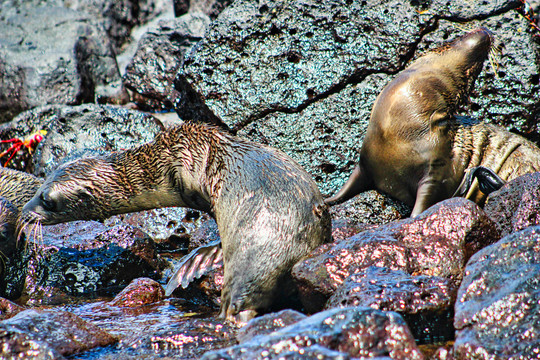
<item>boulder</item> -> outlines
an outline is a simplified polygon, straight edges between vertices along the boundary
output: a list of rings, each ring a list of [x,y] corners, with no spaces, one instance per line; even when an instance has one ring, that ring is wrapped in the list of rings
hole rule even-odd
[[[114,53],[102,23],[86,13],[60,7],[24,7],[11,11],[6,11],[4,7],[0,7],[0,24],[3,29],[3,37],[0,43],[0,123],[8,121],[21,112],[38,106],[50,104],[80,104],[84,102],[121,103],[127,101],[127,94],[124,90]]]
[[[528,359],[537,358],[540,350],[538,335],[540,320],[540,238],[540,227],[534,226],[506,236],[498,242],[483,249],[471,257],[467,265],[465,275],[459,290],[455,310],[454,324],[456,329],[456,340],[454,346],[454,356],[456,360],[467,359]]]
[[[161,20],[156,27],[147,31],[139,41],[137,51],[129,64],[123,77],[125,86],[136,93],[135,100],[139,108],[155,110],[172,110],[174,100],[177,96],[172,84],[178,70],[183,64],[184,55],[189,51],[194,44],[201,40],[210,21],[208,17],[201,13],[190,13],[180,18]]]
[[[107,346],[117,342],[116,338],[96,326],[69,312],[57,310],[40,310],[30,309],[21,312],[9,319],[0,322],[0,336],[3,345],[0,349],[0,356],[15,356],[19,358],[30,358],[33,349],[39,354],[44,352],[52,355],[54,360],[57,354],[66,355],[76,354],[97,347]]]
[[[484,209],[487,215],[492,218],[503,236],[522,230],[530,226],[540,225],[540,173],[533,173],[522,176],[511,181],[497,191],[491,194],[488,198]]]
[[[452,198],[434,205],[416,217],[389,223],[363,232],[341,241],[321,246],[312,252],[308,258],[298,263],[293,267],[292,274],[300,289],[303,303],[308,311],[312,312],[320,310],[329,297],[338,289],[349,275],[363,271],[371,266],[386,267],[390,269],[403,271],[411,275],[439,276],[448,279],[455,285],[459,285],[462,278],[465,265],[470,256],[483,247],[497,241],[500,237],[495,225],[479,207],[471,201],[461,198]]]
[[[206,360],[221,359],[248,359],[253,360],[257,359],[306,358],[341,359],[370,357],[368,358],[388,357],[396,360],[401,359],[413,360],[425,358],[416,346],[408,328],[402,318],[394,312],[387,312],[361,307],[351,307],[347,308],[327,310],[304,319],[266,335],[257,336],[236,346],[206,353],[202,358]]]
[[[78,106],[68,106],[56,105],[39,107],[21,114],[12,121],[0,126],[0,138],[23,138],[42,129],[47,132],[44,138],[39,144],[31,158],[32,164],[23,164],[36,175],[44,177],[54,170],[65,156],[72,159],[87,153],[97,153],[107,151],[115,151],[130,148],[152,140],[163,127],[162,123],[154,117],[150,115],[120,107],[107,105],[86,104]]]

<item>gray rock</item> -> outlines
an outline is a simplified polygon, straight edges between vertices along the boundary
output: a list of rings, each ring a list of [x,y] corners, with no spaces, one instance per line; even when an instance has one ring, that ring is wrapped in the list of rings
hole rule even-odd
[[[56,103],[65,104],[79,104],[83,102],[122,102],[127,100],[112,48],[102,24],[86,13],[60,7],[29,7],[20,9],[15,12],[0,8],[0,24],[3,29],[3,36],[0,42],[0,122],[8,121],[20,112],[37,106]]]
[[[314,315],[267,335],[261,335],[239,345],[208,353],[203,356],[204,360],[223,359],[287,359],[316,358],[322,352],[322,359],[348,359],[349,357],[360,358],[366,357],[373,358],[388,356],[394,359],[406,359],[411,360],[424,358],[416,346],[410,332],[401,316],[393,312],[387,312],[361,307],[351,307],[347,308],[328,310]],[[302,357],[305,352],[310,355]]]
[[[124,83],[127,88],[137,93],[136,101],[140,108],[159,110],[173,109],[172,101],[177,96],[172,86],[173,81],[179,68],[183,65],[183,59],[186,52],[196,43],[201,40],[210,21],[209,17],[201,13],[184,15],[180,18],[159,21],[157,27],[148,31],[141,39],[138,44],[138,48],[133,58],[126,68],[126,72],[124,76]]]
[[[540,91],[538,82],[539,64],[536,58],[539,49],[525,20],[514,11],[521,3],[515,0],[475,3],[466,0],[458,1],[407,2],[397,1],[304,1],[256,2],[244,0],[234,2],[213,22],[206,36],[187,56],[183,70],[178,73],[174,86],[181,94],[176,105],[181,118],[194,118],[222,125],[260,142],[267,143],[288,153],[313,175],[324,193],[329,194],[337,191],[348,177],[358,156],[374,99],[386,83],[415,57],[460,35],[463,27],[487,26],[507,45],[500,63],[499,79],[487,70],[479,82],[479,91],[472,95],[473,102],[465,111],[488,121],[509,124],[535,138]],[[377,203],[374,212],[381,211]]]
[[[119,50],[124,44],[130,40],[130,33],[134,26],[143,24],[165,13],[174,11],[168,0],[4,0],[0,6],[2,13],[16,13],[23,9],[27,9],[49,7],[62,7],[86,13],[95,19],[99,19],[102,22],[108,36],[111,40],[116,50]]]
[[[120,107],[104,105],[87,104],[78,106],[64,106],[58,105],[40,107],[23,113],[9,123],[0,126],[0,137],[24,137],[39,130],[46,130],[47,134],[38,146],[33,157],[34,174],[44,177],[57,167],[60,161],[67,156],[83,155],[87,150],[106,151],[115,151],[129,148],[153,140],[154,136],[162,129],[162,123],[150,115]]]
[[[231,0],[173,0],[175,17],[179,17],[189,12],[201,12],[207,15],[212,19],[214,19],[228,6],[234,1]]]
[[[454,348],[455,359],[530,359],[537,358],[540,351],[538,336],[540,329],[540,253],[538,245],[540,241],[540,227],[534,226],[509,235],[498,242],[481,250],[470,259],[466,268],[466,274],[460,287],[456,304],[454,324],[457,330]]]

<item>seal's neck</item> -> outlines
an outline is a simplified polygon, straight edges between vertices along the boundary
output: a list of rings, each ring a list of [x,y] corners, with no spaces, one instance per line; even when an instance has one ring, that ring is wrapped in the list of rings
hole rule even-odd
[[[183,125],[158,135],[153,142],[119,153],[110,156],[111,165],[117,169],[116,174],[121,177],[118,182],[124,185],[126,193],[130,194],[129,199],[123,206],[122,212],[156,208],[177,206],[194,208],[212,214],[214,203],[220,192],[220,177],[218,173],[225,167],[224,155],[215,150],[221,146],[216,144],[218,133],[203,127],[195,134],[188,125]]]

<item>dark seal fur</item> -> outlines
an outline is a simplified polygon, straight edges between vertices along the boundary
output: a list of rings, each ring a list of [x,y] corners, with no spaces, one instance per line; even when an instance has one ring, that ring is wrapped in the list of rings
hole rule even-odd
[[[0,166],[0,255],[10,256],[17,245],[16,230],[17,217],[24,204],[32,198],[43,182],[43,180],[28,173],[7,168]]]
[[[292,266],[316,247],[331,239],[331,230],[329,213],[317,186],[308,173],[289,157],[278,150],[234,137],[207,126],[194,124],[183,124],[161,133],[151,142],[136,148],[108,155],[81,159],[63,165],[50,175],[31,201],[26,204],[21,215],[23,222],[38,222],[50,224],[82,219],[104,219],[116,214],[170,206],[184,206],[208,212],[216,219],[222,243],[225,275],[222,293],[222,316],[248,318],[271,307],[282,295],[282,286],[289,277]]]
[[[414,207],[411,216],[415,216],[437,202],[453,196],[468,170],[480,166],[490,169],[505,182],[526,173],[540,170],[540,149],[525,139],[495,126],[481,123],[477,124],[455,114],[470,92],[492,45],[492,36],[488,30],[480,28],[435,51],[422,56],[401,72],[384,88],[375,101],[366,135],[361,149],[360,158],[350,178],[338,193],[325,201],[330,205],[341,203],[363,191],[375,189],[388,194]],[[480,203],[484,201],[486,195],[479,192],[476,180],[466,191],[466,197]]]

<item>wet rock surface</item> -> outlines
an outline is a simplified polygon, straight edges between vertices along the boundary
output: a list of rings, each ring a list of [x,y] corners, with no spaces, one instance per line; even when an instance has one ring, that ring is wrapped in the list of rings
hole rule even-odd
[[[24,310],[24,308],[4,298],[0,298],[0,321],[3,320],[7,319],[11,317]]]
[[[99,295],[115,294],[137,277],[145,276],[160,279],[161,271],[166,265],[156,252],[154,242],[140,230],[128,225],[119,225],[108,228],[96,222],[79,221],[74,224],[61,224],[44,227],[42,240],[28,244],[25,256],[27,268],[24,291],[28,303],[38,304],[57,304],[67,301],[73,296],[95,297]]]
[[[107,347],[84,353],[84,359],[99,359],[166,358],[191,359],[200,358],[204,352],[236,344],[235,335],[237,327],[229,323],[217,318],[217,310],[200,305],[195,305],[187,299],[172,298],[163,301],[135,307],[119,307],[106,303],[99,302],[82,305],[73,305],[65,306],[68,310],[119,338],[119,342],[113,347]]]
[[[165,294],[162,286],[157,282],[148,278],[138,278],[133,280],[130,284],[119,293],[115,297],[109,304],[113,306],[126,307],[135,307],[153,303],[163,300]]]
[[[1,350],[4,355],[26,357],[32,354],[29,342],[44,343],[51,350],[63,355],[68,355],[85,351],[97,347],[106,346],[117,342],[116,338],[96,326],[69,312],[45,310],[26,310],[9,319],[0,322],[0,335],[3,345]]]
[[[436,343],[453,338],[454,330],[452,322],[453,306],[457,293],[457,287],[448,279],[432,276],[412,276],[402,271],[379,267],[369,267],[364,271],[350,275],[329,299],[324,307],[328,309],[338,307],[363,306],[386,311],[395,311],[403,315],[418,343]]]
[[[348,276],[366,269],[371,266],[385,267],[395,270],[400,270],[412,275],[438,276],[448,279],[456,285],[460,283],[466,261],[477,250],[501,238],[495,225],[476,204],[461,198],[454,198],[440,202],[413,219],[406,219],[379,226],[374,229],[361,232],[353,237],[331,244],[324,245],[315,250],[309,258],[295,265],[292,272],[293,276],[298,283],[302,293],[303,303],[309,311],[318,311]]]
[[[337,358],[338,351],[340,356],[360,357],[369,357],[388,356],[394,359],[420,359],[424,358],[416,346],[412,337],[404,321],[398,314],[359,307],[328,310],[311,316],[267,335],[258,336],[236,346],[214,352],[206,353],[202,359],[275,359],[283,357],[288,358],[301,358],[306,351],[312,356],[320,352],[329,359],[327,350],[331,350],[333,358]]]
[[[466,269],[466,274],[460,287],[455,309],[456,342],[454,346],[455,359],[484,359],[537,358],[540,351],[538,336],[540,328],[540,279],[538,275],[540,271],[540,227],[534,226],[509,235],[492,245],[483,249],[471,257]]]
[[[277,330],[295,323],[306,318],[306,315],[294,310],[287,309],[281,311],[264,315],[251,320],[237,332],[237,338],[240,343],[242,343],[250,340],[256,336],[269,334]]]
[[[530,226],[535,226],[540,224],[540,173],[533,173],[515,179],[504,186],[499,190],[490,195],[484,209],[488,216],[492,218],[501,232],[503,236],[522,230]]]

